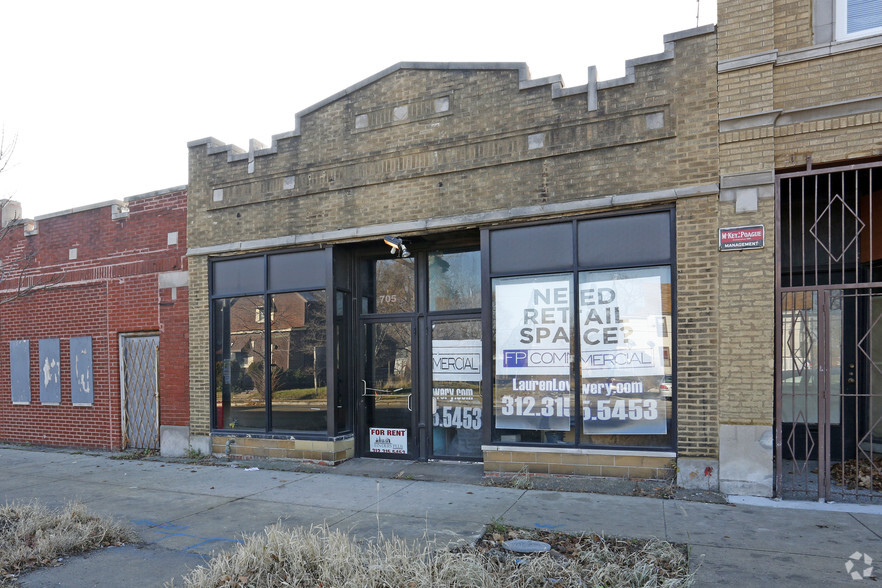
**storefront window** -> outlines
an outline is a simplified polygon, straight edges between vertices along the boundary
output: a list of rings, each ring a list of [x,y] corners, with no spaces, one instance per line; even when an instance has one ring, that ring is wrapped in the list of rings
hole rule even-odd
[[[264,383],[265,331],[263,322],[258,320],[264,313],[264,296],[248,296],[215,300],[214,305],[216,421],[217,428],[263,430],[266,425]]]
[[[670,269],[666,267],[626,270],[583,272],[579,273],[580,372],[583,443],[598,445],[667,445],[672,414],[671,363],[671,298]]]
[[[272,429],[279,430],[325,431],[327,427],[327,387],[325,314],[326,310],[325,291],[313,291],[278,294],[271,296],[274,312],[271,330],[271,377]]]
[[[574,441],[573,433],[575,416],[571,367],[573,352],[573,283],[569,274],[495,279],[493,283],[494,364],[494,389],[493,408],[495,420],[494,438],[499,441],[557,443]]]
[[[673,252],[670,210],[501,229],[490,234],[493,342],[493,441],[501,443],[564,444],[575,446],[601,446],[671,448],[674,442],[674,419],[673,317],[671,267]],[[548,261],[530,253],[534,247],[548,252]],[[639,239],[621,237],[639,234]]]
[[[212,352],[214,360],[214,429],[262,432],[285,431],[328,432],[328,371],[326,315],[327,311],[326,290],[321,287],[325,279],[324,262],[329,258],[324,251],[311,251],[221,260],[212,265]]]
[[[441,311],[471,309],[481,308],[481,282],[480,251],[469,251],[467,252],[430,252],[428,256],[429,282],[429,311]]]

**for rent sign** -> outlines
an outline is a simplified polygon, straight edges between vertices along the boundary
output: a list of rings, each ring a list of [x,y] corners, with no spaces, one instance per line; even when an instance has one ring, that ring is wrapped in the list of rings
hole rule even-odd
[[[407,454],[408,436],[408,429],[386,428],[372,428],[370,430],[370,451],[376,453],[384,453]]]
[[[752,249],[764,248],[764,225],[723,228],[719,229],[719,251],[725,251]]]

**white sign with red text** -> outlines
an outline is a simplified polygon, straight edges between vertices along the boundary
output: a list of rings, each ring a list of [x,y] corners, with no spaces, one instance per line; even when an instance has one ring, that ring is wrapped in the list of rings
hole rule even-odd
[[[371,427],[370,430],[370,451],[376,453],[403,454],[408,454],[407,446],[408,429],[398,429],[376,428]]]

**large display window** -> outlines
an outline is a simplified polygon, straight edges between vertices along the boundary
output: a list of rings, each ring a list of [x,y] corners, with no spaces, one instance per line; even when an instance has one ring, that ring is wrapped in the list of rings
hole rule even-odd
[[[493,442],[668,449],[674,446],[674,351],[672,280],[673,245],[671,211],[661,211],[501,229],[490,233],[490,283],[493,296],[490,321],[493,327],[492,436]],[[534,253],[540,244],[558,244],[545,258]],[[639,239],[621,238],[637,231]]]
[[[643,269],[586,272],[579,273],[580,375],[582,442],[597,445],[666,445],[672,414],[672,358],[670,267],[643,268]]]
[[[330,434],[328,379],[328,307],[324,285],[328,258],[322,250],[219,260],[212,265],[212,331],[214,428],[232,431],[255,432],[301,432],[326,435]]]
[[[504,278],[493,280],[495,342],[494,397],[493,408],[498,440],[560,443],[573,429],[574,404],[571,365],[573,353],[573,294],[572,275],[554,274],[546,276]]]

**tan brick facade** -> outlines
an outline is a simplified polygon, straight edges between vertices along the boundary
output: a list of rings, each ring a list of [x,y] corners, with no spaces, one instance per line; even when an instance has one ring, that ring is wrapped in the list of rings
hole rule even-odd
[[[717,245],[717,198],[710,197],[692,199],[679,203],[677,210],[677,259],[678,345],[677,364],[678,454],[687,457],[716,458],[718,444],[718,358],[716,352],[719,341],[718,322],[718,291],[719,275]]]
[[[879,139],[880,104],[875,102],[882,75],[877,65],[882,55],[882,39],[878,36],[842,42],[828,40],[834,23],[823,23],[824,15],[834,15],[833,4],[826,0],[760,0],[749,2],[726,0],[719,3],[720,164],[721,188],[719,227],[764,224],[766,249],[719,254],[719,317],[720,343],[719,416],[722,434],[720,473],[721,490],[736,493],[772,493],[772,432],[775,422],[775,255],[774,242],[776,230],[773,173],[803,168],[807,165],[841,164],[882,155]],[[754,471],[745,464],[754,458]]]
[[[514,221],[540,220],[662,205],[676,208],[676,280],[692,288],[677,301],[679,335],[700,347],[699,356],[685,355],[677,376],[680,398],[674,443],[686,454],[716,457],[716,361],[707,349],[717,344],[716,328],[705,318],[714,311],[718,269],[714,266],[718,179],[716,45],[712,28],[667,37],[665,53],[632,63],[626,79],[564,91],[555,79],[532,82],[518,65],[397,66],[299,115],[297,131],[276,137],[270,149],[256,144],[247,152],[209,140],[192,142],[190,156],[191,317],[191,416],[194,430],[209,434],[210,384],[208,274],[209,258],[302,245],[375,241],[387,231],[448,231]],[[661,455],[638,451],[625,455],[539,450],[498,451],[491,445],[484,453],[486,472],[504,473],[528,463],[531,473],[666,478],[673,476],[671,450]],[[330,460],[340,448],[323,446],[324,455],[300,453],[303,441],[256,436],[234,446],[234,456],[284,452],[286,457]],[[219,454],[229,437],[217,431],[213,439],[213,451]]]
[[[223,455],[231,459],[291,459],[324,465],[336,465],[354,456],[354,445],[351,439],[342,441],[319,441],[300,439],[279,439],[216,435],[211,437],[211,452],[215,455]]]
[[[571,452],[544,450],[511,450],[501,448],[488,451],[484,453],[485,470],[488,474],[505,475],[524,473],[532,475],[577,476],[597,476],[618,478],[668,480],[674,476],[676,461],[669,457],[646,455],[629,455],[623,452],[593,453]]]
[[[880,101],[882,42],[876,38],[842,43],[819,39],[833,28],[820,20],[831,0],[719,0],[719,26],[668,36],[664,53],[629,62],[627,77],[566,90],[555,78],[532,80],[520,64],[398,64],[299,114],[295,131],[276,136],[269,147],[252,143],[247,151],[210,139],[191,142],[189,183],[191,428],[207,436],[210,432],[209,264],[222,257],[314,246],[355,248],[377,243],[386,233],[427,240],[456,231],[486,232],[507,225],[648,210],[675,211],[675,432],[673,446],[651,450],[506,446],[505,442],[483,445],[484,470],[493,474],[590,475],[678,479],[684,485],[716,486],[730,493],[772,493],[771,433],[775,423],[775,174],[784,169],[878,157],[882,150]],[[336,462],[358,452],[353,436],[322,440],[257,435],[236,447],[241,456],[273,455]],[[720,228],[763,225],[765,246],[756,250],[719,252],[718,235]],[[242,437],[215,430],[212,450],[218,452],[228,439]],[[489,314],[490,296],[485,292],[484,313]]]

